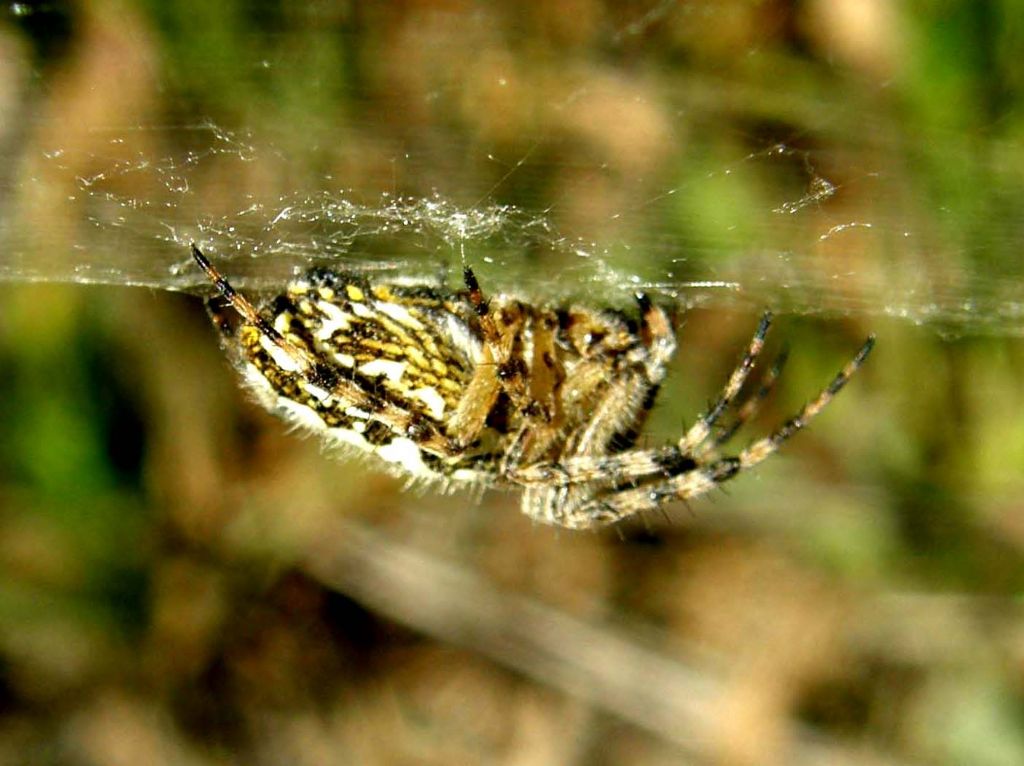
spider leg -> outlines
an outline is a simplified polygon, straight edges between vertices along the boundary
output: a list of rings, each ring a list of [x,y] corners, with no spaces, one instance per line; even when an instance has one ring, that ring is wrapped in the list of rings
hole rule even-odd
[[[718,448],[730,440],[740,428],[755,416],[761,405],[774,388],[777,381],[788,358],[788,349],[784,348],[776,357],[771,367],[763,377],[757,391],[752,395],[741,405],[732,422],[717,435],[712,442],[711,447]]]
[[[625,482],[633,486],[645,477],[665,475],[669,465],[680,471],[697,465],[685,458],[685,466],[679,465],[679,449],[673,446],[655,450],[630,450],[616,454],[607,454],[607,444],[620,429],[620,424],[643,417],[642,409],[647,403],[628,405],[628,397],[636,392],[635,383],[625,381],[608,393],[599,405],[593,420],[601,423],[584,430],[603,433],[604,441],[581,436],[576,447],[589,446],[589,451],[579,451],[557,461],[520,465],[504,466],[504,478],[523,487],[520,510],[528,516],[544,523],[571,528],[587,528],[608,523],[600,519],[591,521],[576,512],[583,507],[589,507],[589,503],[599,492]]]
[[[582,362],[573,370],[574,397],[578,401],[594,402],[580,411],[578,422],[566,422],[565,411],[579,409],[573,406],[559,407],[550,403],[556,395],[543,384],[530,387],[531,402],[518,430],[510,436],[505,454],[498,467],[498,474],[514,482],[531,483],[531,479],[520,472],[523,467],[536,464],[556,450],[570,462],[576,456],[595,456],[628,449],[634,444],[653,405],[668,362],[675,349],[675,337],[668,315],[641,293],[635,295],[640,311],[640,343],[624,355],[622,366],[609,377],[606,364],[596,359]],[[543,322],[534,324],[532,342],[534,355],[532,382],[537,383],[540,379],[536,372],[546,359],[557,357],[554,342],[555,320],[551,317],[550,327]],[[547,384],[560,384],[564,379],[564,373],[560,373]]]
[[[496,367],[495,373],[501,383],[502,388],[515,401],[521,400],[525,392],[524,379],[526,370],[523,360],[513,355],[513,341],[522,323],[522,316],[499,316],[483,293],[473,270],[468,264],[463,267],[463,278],[468,292],[468,296],[479,321],[483,341],[491,353],[492,360]],[[499,328],[499,324],[507,325]]]
[[[699,496],[761,462],[821,412],[863,364],[874,345],[874,336],[870,336],[857,353],[824,389],[796,415],[768,436],[754,442],[736,456],[719,458],[703,463],[682,452],[678,446],[649,450],[634,450],[614,455],[574,457],[557,464],[539,464],[518,469],[510,478],[525,485],[522,509],[534,518],[574,529],[586,529],[610,524],[643,512],[659,509],[668,502]]]
[[[617,430],[613,423],[622,417],[623,407],[620,398],[626,398],[631,391],[655,391],[664,371],[664,366],[674,350],[671,329],[663,312],[653,306],[645,296],[637,295],[646,334],[651,336],[649,346],[656,361],[656,378],[643,386],[635,375],[618,380],[598,404],[586,427],[573,437],[564,457],[557,465],[547,462],[519,466],[515,460],[503,468],[509,480],[526,485],[559,482],[566,484],[587,483],[622,475],[639,478],[694,469],[698,463],[692,458],[697,447],[708,438],[714,425],[741,390],[756,362],[772,319],[770,311],[764,314],[743,358],[735,369],[715,403],[675,446],[654,450],[631,450],[608,455],[607,443]],[[742,410],[736,428],[756,410],[756,403]],[[630,409],[640,421],[650,407],[646,401],[642,407]],[[774,379],[767,381],[757,396],[762,397],[769,391]],[[773,367],[775,378],[779,371]]]
[[[699,418],[678,443],[680,451],[684,454],[692,454],[698,446],[708,438],[715,424],[722,414],[738,395],[750,373],[764,345],[765,338],[772,320],[772,312],[765,312],[742,359],[734,370],[718,398],[705,414]]]
[[[499,465],[499,474],[515,483],[526,485],[548,482],[571,484],[579,480],[567,476],[561,467],[579,461],[589,466],[601,463],[602,458],[613,459],[608,453],[608,445],[622,432],[635,429],[635,424],[646,417],[651,398],[644,395],[646,391],[657,387],[647,380],[641,368],[620,375],[605,385],[605,389],[588,413],[586,421],[573,431],[561,448],[562,458],[557,462],[538,462],[543,455],[547,455],[560,437],[560,429],[527,420],[511,440],[505,455]]]
[[[523,510],[533,518],[570,529],[591,529],[609,525],[642,513],[661,509],[668,501],[699,496],[729,479],[741,470],[738,459],[731,457],[718,460],[710,465],[695,467],[659,482],[621,488],[608,488],[600,484],[576,484],[563,486],[533,485],[527,487],[523,495]]]
[[[643,297],[637,296],[641,307],[643,344],[634,350],[630,363],[618,371],[610,381],[604,381],[599,364],[587,373],[577,368],[573,380],[593,377],[594,393],[600,392],[579,422],[568,426],[569,432],[561,448],[561,457],[554,461],[529,462],[530,455],[518,455],[516,460],[503,462],[500,474],[509,481],[523,486],[522,511],[529,516],[545,523],[570,527],[583,525],[572,519],[572,511],[588,501],[600,487],[605,489],[621,475],[632,477],[664,473],[666,462],[677,464],[678,448],[670,447],[660,451],[630,450],[615,454],[609,453],[617,439],[632,437],[646,418],[654,399],[653,395],[664,376],[666,363],[674,350],[674,337],[667,316]]]
[[[276,356],[276,360],[285,369],[293,370],[314,385],[330,387],[333,373],[318,361],[306,350],[289,341],[268,322],[247,299],[236,291],[232,286],[213,266],[196,245],[192,244],[192,254],[194,259],[214,285],[224,300],[249,324],[253,326],[280,352]]]
[[[871,334],[855,355],[835,377],[831,383],[819,393],[815,399],[804,405],[800,412],[771,434],[751,444],[738,455],[741,470],[745,470],[756,465],[776,451],[782,444],[807,425],[809,421],[821,412],[863,364],[874,346],[875,336]]]
[[[525,486],[536,485],[551,485],[566,486],[576,484],[590,484],[600,482],[606,485],[624,484],[628,479],[637,484],[649,477],[676,475],[697,468],[699,464],[692,458],[681,453],[676,445],[652,449],[635,449],[615,454],[579,455],[567,457],[557,462],[544,462],[509,468],[506,474],[510,480]]]
[[[659,383],[664,376],[666,367],[675,352],[676,346],[676,338],[671,319],[662,308],[654,304],[646,293],[638,292],[634,296],[640,312],[641,324],[640,332],[644,346],[648,352],[648,359],[646,365],[648,377],[655,384]]]
[[[483,429],[488,415],[502,392],[517,410],[525,412],[530,402],[526,384],[526,364],[522,358],[515,355],[518,337],[527,319],[521,306],[514,303],[496,308],[484,294],[471,267],[464,264],[463,276],[468,298],[476,318],[480,338],[483,348],[483,359],[476,365],[476,370],[459,407],[449,423],[449,431],[463,447],[471,444]]]

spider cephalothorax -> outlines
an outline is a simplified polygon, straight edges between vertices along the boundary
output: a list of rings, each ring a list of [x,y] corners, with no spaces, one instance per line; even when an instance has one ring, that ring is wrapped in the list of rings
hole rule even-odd
[[[464,291],[369,282],[341,272],[313,270],[259,310],[237,293],[195,246],[192,255],[220,292],[210,310],[247,382],[265,407],[336,442],[376,455],[406,475],[449,483],[504,484],[523,488],[522,511],[538,521],[574,528],[593,528],[702,493],[765,459],[825,406],[863,362],[873,345],[873,337],[821,393],[783,426],[733,456],[722,457],[718,449],[750,417],[779,374],[781,357],[768,372],[760,388],[738,408],[728,429],[714,432],[721,417],[735,402],[761,351],[771,315],[763,318],[743,358],[716,401],[675,444],[649,450],[634,445],[675,349],[674,331],[666,313],[640,293],[636,319],[617,311],[529,304],[504,294],[485,297],[471,269],[464,269]],[[223,312],[225,302],[241,319],[234,327]]]

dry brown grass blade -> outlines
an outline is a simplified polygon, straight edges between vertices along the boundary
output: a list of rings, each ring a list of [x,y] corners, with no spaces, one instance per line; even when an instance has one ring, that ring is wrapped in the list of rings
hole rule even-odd
[[[305,567],[314,578],[378,613],[436,639],[469,649],[538,682],[575,696],[646,731],[699,759],[715,760],[720,746],[714,732],[733,730],[720,725],[719,718],[723,713],[723,686],[707,672],[645,648],[631,635],[604,625],[588,623],[514,593],[501,590],[471,571],[394,540],[350,520],[334,519],[319,538],[324,542],[307,552]],[[893,757],[836,742],[794,723],[784,737],[789,743],[778,762],[794,766],[817,764],[883,764],[895,766],[904,762]]]

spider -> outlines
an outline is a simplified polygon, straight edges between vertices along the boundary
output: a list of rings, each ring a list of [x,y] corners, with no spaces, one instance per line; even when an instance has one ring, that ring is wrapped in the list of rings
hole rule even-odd
[[[871,335],[852,359],[819,394],[779,428],[731,456],[719,450],[755,412],[782,370],[783,354],[766,373],[759,388],[740,403],[738,398],[761,352],[772,317],[765,312],[739,364],[714,402],[674,444],[649,449],[635,446],[677,345],[669,315],[642,293],[635,295],[639,316],[575,305],[563,307],[530,304],[504,294],[485,296],[471,268],[463,268],[465,290],[371,282],[343,272],[314,268],[260,308],[238,293],[194,244],[192,256],[218,291],[207,303],[211,318],[222,331],[225,346],[260,403],[286,420],[322,435],[328,443],[349,445],[382,459],[400,473],[449,485],[502,485],[522,488],[521,511],[539,522],[575,529],[598,528],[705,493],[766,459],[831,401],[866,359],[875,341]],[[732,423],[723,429],[718,422],[732,409]]]

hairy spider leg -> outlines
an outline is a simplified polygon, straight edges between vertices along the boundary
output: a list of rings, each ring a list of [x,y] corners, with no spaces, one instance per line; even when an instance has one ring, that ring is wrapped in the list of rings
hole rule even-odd
[[[604,479],[615,480],[616,476],[645,476],[678,474],[701,466],[692,456],[680,452],[677,445],[646,450],[631,450],[616,454],[581,456],[572,457],[558,463],[541,463],[522,467],[511,473],[509,477],[522,484],[538,484],[559,481],[563,484],[585,484]],[[875,340],[871,335],[854,357],[818,395],[815,399],[804,406],[800,412],[771,434],[751,444],[735,458],[723,458],[722,461],[739,460],[744,469],[752,467],[766,458],[803,427],[824,408],[862,365],[873,347]],[[711,465],[719,461],[715,460],[706,465]]]
[[[752,338],[748,348],[740,362],[734,370],[718,398],[706,414],[699,418],[678,443],[679,450],[684,454],[689,455],[708,438],[716,422],[740,392],[764,346],[764,342],[772,320],[771,311],[764,313]]]
[[[732,422],[721,431],[714,439],[708,449],[701,449],[702,455],[710,449],[714,449],[720,447],[726,443],[748,422],[754,417],[759,410],[761,405],[774,388],[788,358],[788,348],[783,348],[774,360],[771,367],[763,376],[757,391],[747,398],[739,408]]]
[[[624,452],[633,448],[640,437],[644,426],[654,406],[669,363],[676,350],[676,341],[674,325],[668,314],[660,307],[654,305],[645,292],[637,292],[634,296],[640,310],[641,324],[638,333],[647,352],[643,365],[646,370],[646,378],[637,379],[642,396],[631,421],[626,421],[620,429],[606,437],[604,447],[600,452],[612,454]],[[581,452],[578,448],[575,453]]]
[[[317,368],[322,367],[312,355],[289,341],[266,320],[247,299],[238,293],[230,284],[213,266],[196,245],[192,244],[192,254],[194,259],[214,285],[224,299],[245,321],[252,325],[286,355],[301,376],[314,383],[320,382],[325,373]]]
[[[795,416],[769,435],[753,443],[737,455],[718,459],[702,465],[675,446],[651,450],[633,450],[615,455],[573,457],[557,464],[539,464],[522,469],[511,477],[525,486],[523,510],[533,517],[575,529],[583,529],[610,524],[640,513],[658,509],[670,500],[684,500],[701,495],[766,459],[821,412],[863,364],[873,347],[876,338],[872,335],[830,383]],[[615,486],[616,477],[635,477],[628,487]],[[642,476],[660,476],[655,481],[642,482]]]
[[[573,455],[610,453],[617,444],[631,446],[649,413],[667,364],[675,350],[675,338],[670,321],[662,309],[653,305],[646,295],[639,293],[635,296],[640,310],[640,342],[623,356],[621,369],[609,378],[604,364],[596,360],[582,362],[573,372],[573,379],[591,381],[585,388],[595,400],[584,422],[566,432],[566,422],[548,419],[553,413],[543,401],[530,398],[528,416],[510,440],[508,450],[498,466],[498,474],[503,477],[515,475],[521,466],[534,464],[561,442],[560,459]],[[550,357],[555,358],[555,317],[551,315],[533,325],[534,369],[543,363],[545,342],[550,346]],[[558,370],[559,386],[565,374]]]
[[[703,438],[691,447],[685,447],[689,434],[678,445],[648,450],[631,450],[610,454],[606,451],[576,450],[557,464],[545,463],[513,467],[507,472],[510,478],[523,484],[554,483],[561,485],[592,482],[604,479],[615,481],[617,476],[628,475],[639,478],[679,471],[682,465],[692,469],[700,463],[713,462],[716,448],[725,443],[757,410],[761,402],[772,390],[789,353],[785,350],[778,355],[757,392],[743,403],[733,423],[709,445],[697,450],[709,437],[714,424],[738,395],[755,364],[773,317],[767,312],[762,318],[745,355],[732,373],[726,386],[710,410],[691,430],[692,435],[699,427]],[[662,372],[674,348],[674,344],[657,359]],[[654,308],[642,296],[638,296],[644,316]],[[661,377],[649,384],[648,392],[656,391]],[[605,420],[598,414],[591,422],[601,424]],[[649,406],[638,412],[638,417],[644,417]],[[636,382],[622,381],[627,389]]]
[[[525,371],[521,359],[514,357],[515,345],[522,328],[528,319],[524,311],[514,305],[503,306],[496,310],[485,296],[471,267],[466,264],[463,269],[463,277],[469,301],[477,320],[477,330],[484,349],[484,358],[476,365],[476,370],[461,404],[449,423],[449,433],[458,435],[457,443],[464,448],[476,440],[485,425],[486,419],[502,391],[518,410],[525,411],[529,402],[525,382]]]
[[[566,486],[575,484],[584,485],[599,482],[609,485],[620,483],[630,477],[638,484],[646,478],[668,476],[699,466],[693,458],[681,454],[676,445],[646,449],[632,449],[617,453],[580,454],[567,457],[557,462],[543,462],[510,469],[507,475],[511,480],[523,485],[549,485]]]
[[[496,374],[507,394],[514,400],[521,400],[524,394],[523,376],[525,371],[518,359],[513,359],[512,354],[516,328],[502,330],[499,326],[490,302],[484,294],[473,269],[466,264],[463,268],[463,279],[467,289],[469,299],[479,322],[483,341],[490,351],[493,363],[497,366]],[[512,325],[519,324],[513,320]]]
[[[580,503],[585,503],[603,489],[620,484],[629,476],[634,487],[650,477],[675,476],[696,470],[702,464],[694,457],[698,447],[708,439],[715,424],[740,393],[762,350],[772,319],[771,311],[763,315],[746,351],[715,402],[675,446],[648,450],[631,449],[617,453],[609,453],[606,442],[613,434],[608,426],[612,418],[621,417],[625,397],[638,390],[651,391],[660,383],[665,367],[675,348],[670,326],[663,312],[652,305],[645,295],[637,294],[645,324],[642,334],[652,336],[652,368],[659,370],[655,379],[648,379],[645,386],[638,380],[624,376],[612,382],[610,390],[598,404],[587,429],[572,439],[575,443],[558,462],[505,466],[506,477],[524,485],[523,513],[547,522],[568,525],[585,522],[568,520]],[[632,411],[633,417],[642,418],[646,413],[642,407]],[[607,523],[597,517],[593,524]],[[604,438],[590,438],[598,432]],[[668,338],[661,349],[660,340]],[[601,487],[585,486],[600,483]],[[713,452],[713,446],[703,452]]]
[[[641,311],[641,343],[626,355],[627,362],[604,386],[604,390],[591,408],[586,423],[567,437],[561,458],[556,461],[506,467],[506,478],[524,486],[521,508],[525,514],[546,523],[572,527],[572,511],[598,492],[595,482],[605,489],[616,480],[616,475],[602,469],[617,464],[625,472],[631,471],[635,462],[646,473],[664,470],[663,462],[648,472],[645,460],[651,454],[645,450],[629,450],[614,454],[615,444],[620,435],[638,429],[647,415],[653,402],[653,396],[664,377],[667,364],[675,349],[675,337],[667,315],[642,295],[637,295]],[[565,465],[585,467],[586,479],[577,479]],[[670,448],[673,454],[678,454],[677,448]]]
[[[863,364],[874,346],[875,336],[871,334],[851,361],[840,371],[829,385],[813,400],[805,405],[797,415],[789,420],[773,433],[751,444],[738,455],[741,470],[745,470],[754,466],[761,462],[777,450],[782,444],[807,425],[809,421],[821,412]]]

